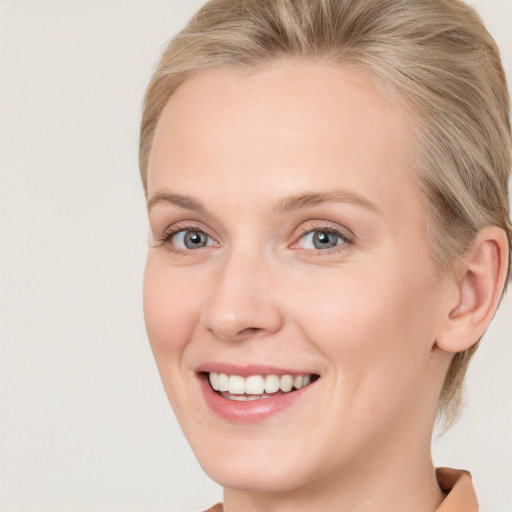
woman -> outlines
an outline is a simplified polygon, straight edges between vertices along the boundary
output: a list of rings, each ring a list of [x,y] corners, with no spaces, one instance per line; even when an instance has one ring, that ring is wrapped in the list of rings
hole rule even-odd
[[[433,467],[429,445],[437,413],[449,423],[455,418],[465,370],[500,301],[509,277],[512,236],[507,193],[511,154],[508,95],[496,45],[473,10],[457,0],[211,0],[169,45],[148,87],[141,126],[140,169],[147,197],[151,233],[144,288],[144,306],[148,335],[166,392],[188,441],[205,471],[224,487],[224,503],[211,510],[240,511],[466,511],[478,509],[468,473]]]

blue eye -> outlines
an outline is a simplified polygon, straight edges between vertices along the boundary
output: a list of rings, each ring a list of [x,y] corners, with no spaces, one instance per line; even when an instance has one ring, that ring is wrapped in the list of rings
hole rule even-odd
[[[311,230],[302,237],[300,243],[301,247],[305,249],[312,249],[321,250],[330,249],[348,242],[347,239],[342,234],[335,231],[327,230]]]
[[[197,249],[213,245],[216,243],[207,234],[201,231],[197,230],[181,230],[172,235],[170,239],[173,245],[179,248],[191,250],[192,249]]]

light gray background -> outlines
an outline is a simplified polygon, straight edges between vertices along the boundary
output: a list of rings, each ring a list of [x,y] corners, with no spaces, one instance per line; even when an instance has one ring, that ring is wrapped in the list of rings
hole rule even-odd
[[[0,511],[197,511],[221,499],[221,490],[202,473],[182,435],[164,396],[146,339],[141,308],[141,286],[147,235],[144,201],[137,170],[137,136],[142,92],[164,43],[202,2],[198,0],[83,0],[0,0]],[[465,415],[457,427],[435,443],[435,463],[472,470],[484,512],[512,512],[512,299],[508,295],[470,370]],[[474,0],[501,48],[508,74],[512,78],[512,0]]]

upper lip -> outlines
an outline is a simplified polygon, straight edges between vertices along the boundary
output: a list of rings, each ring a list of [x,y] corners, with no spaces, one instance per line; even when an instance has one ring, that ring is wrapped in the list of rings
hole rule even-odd
[[[253,364],[240,365],[224,362],[208,362],[199,365],[195,370],[196,373],[211,373],[209,372],[224,373],[230,375],[236,375],[244,377],[252,375],[314,375],[316,372],[305,370],[307,371],[274,366]]]

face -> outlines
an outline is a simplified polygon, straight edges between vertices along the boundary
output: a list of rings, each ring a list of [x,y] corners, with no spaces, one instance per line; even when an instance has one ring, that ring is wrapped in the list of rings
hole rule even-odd
[[[144,308],[149,338],[166,392],[184,432],[205,471],[222,485],[239,490],[284,491],[318,485],[334,477],[382,468],[383,461],[399,461],[405,443],[408,455],[427,446],[443,372],[434,349],[437,329],[441,326],[443,297],[427,241],[425,212],[406,159],[413,145],[414,126],[402,110],[380,94],[365,77],[348,68],[288,60],[250,71],[225,67],[197,74],[180,86],[163,111],[154,138],[148,173],[148,201],[151,237],[144,284]]]

